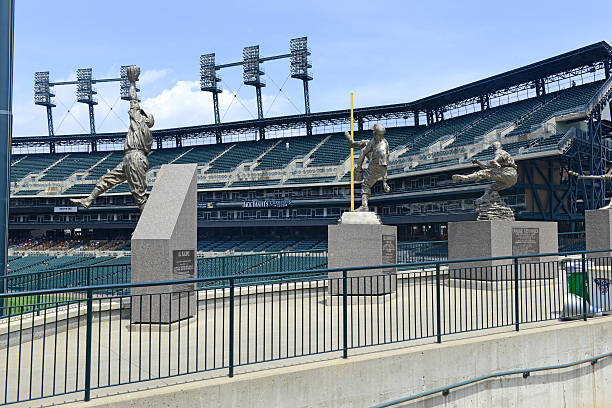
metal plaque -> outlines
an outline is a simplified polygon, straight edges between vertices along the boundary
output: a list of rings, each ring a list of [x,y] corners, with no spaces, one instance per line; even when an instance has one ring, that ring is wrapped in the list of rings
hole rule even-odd
[[[512,228],[512,254],[515,255],[538,254],[540,249],[539,240],[539,228]]]
[[[397,254],[396,235],[388,235],[382,234],[382,264],[393,264],[397,263]],[[382,271],[385,273],[392,274],[396,272],[394,268],[387,268]]]
[[[173,280],[191,279],[196,277],[195,272],[195,250],[191,249],[187,250],[173,250]],[[173,285],[173,292],[186,291],[190,291],[194,289],[194,283],[189,284]]]

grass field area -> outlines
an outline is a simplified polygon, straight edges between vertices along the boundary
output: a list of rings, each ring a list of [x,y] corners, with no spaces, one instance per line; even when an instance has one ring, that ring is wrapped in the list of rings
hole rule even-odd
[[[33,311],[56,307],[65,306],[80,299],[64,295],[64,296],[33,295],[35,296],[17,296],[4,299],[4,304],[0,311],[2,311],[1,316],[16,315]]]

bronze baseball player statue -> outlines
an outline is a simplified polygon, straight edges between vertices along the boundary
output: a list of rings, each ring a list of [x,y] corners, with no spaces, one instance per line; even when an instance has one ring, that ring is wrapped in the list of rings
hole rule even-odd
[[[146,173],[148,169],[148,162],[147,157],[151,150],[153,140],[150,128],[154,126],[154,119],[152,115],[145,112],[140,107],[135,85],[140,73],[140,68],[136,66],[129,66],[127,72],[128,79],[130,83],[130,107],[129,112],[130,126],[126,136],[124,147],[124,158],[114,169],[108,172],[100,178],[90,195],[81,199],[71,199],[70,201],[80,207],[89,208],[96,199],[106,191],[118,184],[127,181],[129,188],[136,203],[142,212],[147,200],[146,191]]]
[[[389,192],[390,188],[387,182],[387,168],[389,157],[389,146],[384,136],[386,130],[383,125],[377,123],[371,128],[373,132],[373,139],[357,141],[352,140],[349,133],[345,131],[344,135],[348,142],[350,148],[357,148],[361,149],[360,155],[355,173],[355,181],[362,181],[362,202],[360,207],[355,210],[365,212],[369,211],[368,203],[371,196],[371,189],[378,180],[382,178],[383,186],[385,192]],[[363,163],[367,157],[369,163],[366,171],[365,180],[363,176]]]
[[[495,154],[493,159],[487,163],[483,163],[476,159],[472,159],[472,163],[477,164],[481,169],[469,175],[461,175],[457,174],[452,176],[453,180],[468,182],[472,181],[493,180],[493,184],[486,187],[485,192],[482,197],[475,200],[476,210],[478,214],[478,220],[503,219],[514,220],[514,214],[511,208],[504,203],[499,194],[499,191],[509,188],[516,184],[518,176],[517,168],[518,168],[510,154],[503,149],[502,145],[498,140],[492,143]]]

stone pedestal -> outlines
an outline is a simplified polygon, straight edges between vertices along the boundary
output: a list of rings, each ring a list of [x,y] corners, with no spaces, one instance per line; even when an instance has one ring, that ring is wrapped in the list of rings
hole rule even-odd
[[[169,164],[161,167],[150,195],[131,239],[131,282],[165,281],[195,278],[197,267],[196,251],[197,239],[197,185],[196,164],[175,165]],[[170,323],[193,316],[196,312],[197,300],[194,284],[144,287],[131,289],[131,323]]]
[[[586,250],[612,249],[612,210],[606,209],[599,209],[597,210],[585,210],[585,228]],[[607,257],[612,256],[612,251],[608,252],[600,252],[591,254],[587,254],[587,257],[594,258]]]
[[[490,220],[482,221],[448,222],[448,259],[452,260],[497,257],[517,255],[528,255],[542,253],[558,253],[557,222]],[[449,265],[451,276],[465,278],[488,280],[513,279],[513,262],[510,258],[505,260],[492,260],[454,263]],[[547,264],[537,270],[537,276],[544,278],[551,278],[558,268],[552,264]],[[552,256],[526,258],[518,261],[522,264],[555,261],[558,257]],[[533,272],[526,266],[520,268],[519,278],[534,278]],[[510,265],[505,268],[501,265]]]
[[[372,222],[378,218],[374,212],[364,213],[350,212],[352,213],[344,213],[339,225],[328,226],[328,264],[330,268],[359,266],[392,264],[397,263],[397,228],[393,226],[388,226]],[[347,295],[379,295],[388,294],[396,290],[396,268],[381,268],[369,270],[360,270],[347,272]],[[330,294],[335,295],[342,295],[344,288],[342,278],[342,272],[333,272],[329,274],[330,281]],[[363,224],[357,223],[362,218]]]

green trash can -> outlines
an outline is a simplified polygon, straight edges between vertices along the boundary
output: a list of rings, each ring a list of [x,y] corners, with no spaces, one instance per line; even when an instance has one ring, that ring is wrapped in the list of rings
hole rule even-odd
[[[574,268],[570,268],[567,273],[567,277],[568,293],[581,297],[585,296],[588,303],[590,304],[590,301],[588,287],[588,283],[583,275],[581,270],[576,271]]]

